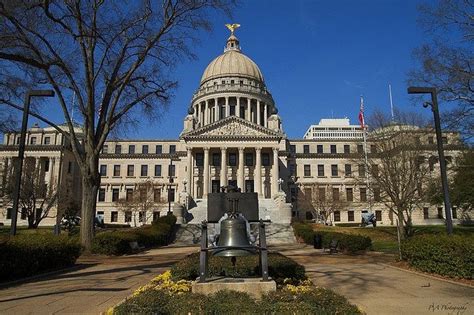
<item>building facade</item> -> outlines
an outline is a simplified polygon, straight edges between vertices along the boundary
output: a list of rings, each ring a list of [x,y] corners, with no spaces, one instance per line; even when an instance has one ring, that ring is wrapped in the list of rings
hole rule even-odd
[[[240,188],[243,192],[258,192],[260,217],[277,223],[288,224],[293,219],[319,219],[322,196],[346,203],[333,211],[327,219],[335,223],[359,223],[363,212],[369,210],[368,199],[371,195],[365,182],[356,179],[364,176],[364,171],[355,160],[363,150],[363,129],[359,126],[350,124],[348,119],[322,119],[319,124],[310,126],[302,139],[289,139],[284,132],[276,103],[267,87],[260,68],[248,57],[242,53],[238,38],[232,33],[228,39],[223,53],[214,59],[205,69],[198,88],[192,97],[180,136],[175,140],[113,140],[106,142],[100,157],[101,187],[98,194],[97,213],[107,224],[144,224],[169,211],[175,213],[181,223],[199,223],[206,218],[207,195],[229,185]],[[80,183],[78,169],[61,136],[52,129],[35,127],[29,130],[26,156],[35,160],[47,183],[69,181],[68,192],[80,197]],[[5,134],[0,153],[3,187],[12,179],[10,166],[17,154],[19,133]],[[430,205],[428,209],[414,215],[415,224],[442,223],[438,208]],[[387,208],[374,200],[370,207],[375,213],[380,224],[387,225],[396,224]],[[9,201],[3,196],[0,214],[0,222],[9,225]],[[459,139],[454,132],[445,135],[448,142],[447,152],[458,150]],[[141,199],[148,200],[147,207],[134,204],[134,192],[147,187]],[[432,155],[436,154],[431,133],[423,133],[420,140],[432,145]],[[53,218],[44,221],[45,226],[54,222]]]

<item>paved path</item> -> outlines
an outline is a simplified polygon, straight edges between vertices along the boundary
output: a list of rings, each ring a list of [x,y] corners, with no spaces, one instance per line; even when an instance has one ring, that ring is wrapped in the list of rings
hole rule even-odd
[[[307,274],[313,281],[317,285],[329,288],[345,296],[353,303],[368,314],[450,314],[454,315],[469,314],[474,314],[474,288],[455,284],[391,267],[386,263],[394,259],[374,252],[364,256],[330,255],[323,253],[308,246],[297,246],[279,247],[280,252],[294,259],[305,266]]]
[[[0,314],[52,314],[56,313],[65,314],[77,313],[84,314],[99,314],[131,294],[136,288],[147,283],[159,273],[167,269],[172,264],[190,253],[199,250],[195,247],[184,247],[178,248],[167,247],[152,250],[136,255],[111,258],[101,257],[81,257],[78,262],[84,268],[74,271],[45,277],[0,290]]]

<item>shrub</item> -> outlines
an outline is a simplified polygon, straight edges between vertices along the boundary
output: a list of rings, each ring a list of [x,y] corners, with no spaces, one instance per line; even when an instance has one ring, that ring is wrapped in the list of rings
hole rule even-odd
[[[257,255],[238,257],[234,268],[229,257],[218,257],[210,255],[208,266],[209,277],[218,276],[241,277],[254,277],[261,276],[259,264],[259,256]],[[297,280],[306,279],[304,267],[293,260],[287,257],[277,253],[270,253],[268,256],[268,262],[269,276],[273,278],[277,283],[281,283],[286,278],[291,278]],[[174,280],[182,279],[189,280],[195,280],[199,275],[199,253],[194,253],[173,265],[171,271]]]
[[[168,215],[158,219],[151,225],[132,229],[108,231],[97,234],[93,241],[92,250],[94,253],[110,255],[118,255],[129,254],[133,252],[133,250],[130,245],[131,242],[137,242],[139,246],[147,247],[162,246],[169,244],[170,236],[173,230],[173,227],[176,222],[176,217],[173,215]]]
[[[402,243],[402,258],[415,268],[421,271],[433,273],[451,277],[460,278],[473,279],[474,271],[474,237],[461,235],[420,235],[407,240]]]
[[[41,234],[19,235],[14,237],[4,238],[0,239],[0,279],[3,281],[10,280],[33,275],[46,271],[59,269],[74,265],[81,252],[81,247],[76,239],[71,239],[66,236],[60,236]]]
[[[293,225],[294,230],[296,235],[302,239],[306,244],[314,245],[314,236],[318,234],[322,236],[322,243],[323,247],[328,248],[332,240],[338,240],[338,247],[341,251],[348,252],[352,254],[356,253],[360,251],[366,250],[370,248],[372,244],[370,237],[360,235],[352,234],[347,234],[329,231],[313,231],[312,227],[307,224],[298,223]]]

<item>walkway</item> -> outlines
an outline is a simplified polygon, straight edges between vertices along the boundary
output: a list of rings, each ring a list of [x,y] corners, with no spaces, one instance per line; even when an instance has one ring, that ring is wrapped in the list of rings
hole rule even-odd
[[[363,256],[329,255],[309,246],[298,245],[278,248],[281,253],[292,258],[305,266],[307,274],[316,285],[329,288],[343,295],[369,315],[374,314],[449,314],[457,315],[466,314],[474,314],[474,288],[451,283],[414,273],[389,267],[387,263],[394,259],[374,252]]]
[[[105,311],[131,294],[136,288],[149,282],[153,277],[167,269],[174,263],[190,253],[199,250],[195,247],[168,247],[148,251],[137,255],[110,258],[106,257],[81,257],[78,262],[82,269],[65,273],[48,276],[0,290],[0,314],[47,314],[64,313],[97,314]]]

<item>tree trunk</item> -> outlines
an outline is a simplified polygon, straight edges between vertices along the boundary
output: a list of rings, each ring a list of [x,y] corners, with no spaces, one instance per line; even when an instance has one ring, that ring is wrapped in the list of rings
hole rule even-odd
[[[397,209],[398,227],[398,232],[402,240],[406,238],[404,226],[404,221],[403,210]]]
[[[81,243],[86,253],[90,253],[94,234],[94,221],[96,214],[96,199],[98,190],[100,186],[100,177],[98,171],[98,157],[90,158],[90,162],[86,165],[86,170],[82,170],[82,193],[81,216]]]

